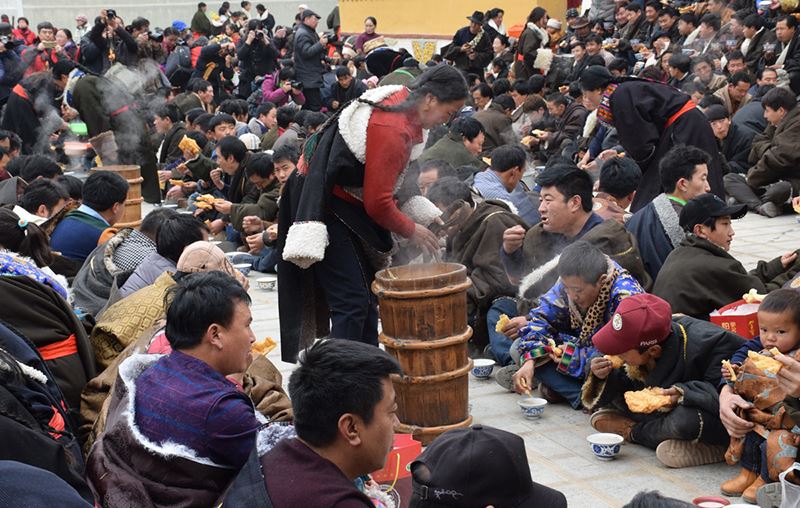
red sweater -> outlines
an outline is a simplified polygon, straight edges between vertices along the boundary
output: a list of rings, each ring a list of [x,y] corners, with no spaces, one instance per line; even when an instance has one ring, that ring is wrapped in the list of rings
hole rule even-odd
[[[380,226],[407,238],[413,235],[415,228],[415,223],[399,210],[394,199],[394,188],[399,177],[408,164],[412,147],[423,141],[422,128],[415,110],[397,113],[385,112],[375,108],[371,115],[367,130],[365,175],[364,180],[364,205],[366,213]],[[395,105],[404,101],[410,93],[406,88],[384,100],[381,105]]]

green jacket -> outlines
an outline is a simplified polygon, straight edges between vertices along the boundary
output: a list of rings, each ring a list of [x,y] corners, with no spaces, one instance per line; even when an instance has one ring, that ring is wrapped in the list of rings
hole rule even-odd
[[[210,20],[206,14],[202,11],[198,9],[195,13],[191,21],[190,27],[192,31],[206,36],[211,36],[214,32],[214,28]]]
[[[448,133],[440,139],[432,146],[424,151],[417,160],[421,163],[430,160],[442,160],[448,163],[455,168],[463,166],[471,166],[475,168],[476,172],[483,170],[487,167],[486,163],[478,157],[473,155],[468,151],[460,138],[452,134]]]
[[[260,193],[256,203],[237,203],[232,205],[230,213],[230,219],[231,223],[236,230],[241,232],[243,219],[248,216],[256,216],[265,221],[271,222],[276,220],[278,209],[278,199],[280,195],[280,185],[276,180]]]
[[[277,125],[264,134],[261,138],[260,148],[262,151],[271,150],[273,147],[279,136]]]

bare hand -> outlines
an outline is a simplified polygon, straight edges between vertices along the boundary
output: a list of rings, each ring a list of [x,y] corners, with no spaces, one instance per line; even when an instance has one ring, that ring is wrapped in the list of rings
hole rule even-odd
[[[674,386],[669,388],[661,388],[661,395],[670,396],[670,401],[669,406],[673,407],[677,405],[679,400],[682,396],[681,392]]]
[[[189,194],[193,192],[197,189],[197,182],[193,182],[189,181],[191,182],[184,182],[182,186],[182,188],[184,192]]]
[[[176,200],[183,197],[184,195],[182,186],[173,186],[167,191],[166,196],[169,199],[174,199]]]
[[[253,30],[251,30],[248,34],[245,43],[249,45],[255,40],[255,38],[256,32]]]
[[[285,93],[289,93],[292,88],[291,83],[287,81],[282,84],[281,87],[284,92]]]
[[[800,397],[800,362],[787,355],[778,355],[775,359],[784,365],[777,374],[778,387],[788,395],[794,397]]]
[[[260,233],[263,229],[263,224],[260,218],[256,216],[245,216],[242,223],[242,228],[246,234],[251,234]]]
[[[165,170],[159,170],[158,173],[159,183],[163,183],[167,182],[170,178],[172,174],[171,171]]]
[[[735,414],[735,409],[739,408],[746,409],[752,407],[752,404],[746,401],[741,397],[733,392],[731,388],[725,385],[720,394],[720,419],[731,437],[743,438],[747,433],[753,429],[754,424],[743,419]]]
[[[327,35],[323,34],[324,35],[320,36],[320,43],[322,46],[326,46],[328,43],[328,39]]]
[[[787,268],[793,264],[797,258],[797,252],[789,252],[781,256],[781,263],[784,268]]]
[[[616,150],[612,149],[608,149],[603,151],[599,154],[597,158],[603,161],[607,161],[612,159],[617,156],[618,156],[618,152]]]
[[[594,376],[600,379],[606,379],[613,369],[611,360],[601,356],[593,357],[590,364],[590,370]]]
[[[210,176],[213,183],[217,188],[221,190],[224,188],[224,184],[222,181],[222,170],[218,168],[210,171]]]
[[[45,50],[46,48],[43,42],[40,42],[37,46],[37,51],[41,52]]]
[[[219,212],[225,214],[229,214],[233,204],[229,201],[223,200],[225,201],[219,201],[214,203],[214,208]]]
[[[429,254],[433,254],[439,250],[439,245],[438,240],[434,234],[427,228],[419,224],[415,224],[415,230],[413,234],[409,239],[411,243],[422,249],[424,251]]]
[[[269,226],[266,231],[268,236],[269,240],[273,241],[277,239],[278,233],[278,224],[276,223]]]
[[[512,377],[515,392],[522,394],[530,394],[532,383],[533,385],[534,366],[534,362],[531,359],[523,364],[519,370]]]
[[[218,234],[222,232],[225,228],[225,223],[221,219],[217,219],[213,221],[212,221],[209,227],[210,230],[212,234]]]
[[[337,109],[338,109],[340,105],[339,101],[334,100],[333,102],[332,100],[332,109],[336,110]]]
[[[512,340],[516,340],[519,336],[519,330],[524,327],[528,325],[528,321],[526,316],[516,316],[518,317],[511,318],[504,328],[502,333],[507,337]]]
[[[246,237],[245,240],[251,254],[258,254],[264,247],[263,237],[261,233],[257,233]]]
[[[518,225],[511,228],[506,229],[503,234],[503,250],[508,254],[512,254],[522,247],[526,232],[525,227]]]

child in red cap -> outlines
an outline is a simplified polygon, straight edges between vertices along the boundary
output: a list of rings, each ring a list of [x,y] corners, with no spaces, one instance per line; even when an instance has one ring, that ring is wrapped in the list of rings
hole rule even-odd
[[[589,376],[583,387],[582,399],[585,406],[593,410],[601,409],[592,415],[591,424],[597,431],[618,433],[628,441],[655,449],[658,459],[669,467],[688,467],[721,461],[728,442],[728,435],[719,418],[720,363],[731,356],[744,342],[742,338],[710,323],[686,316],[672,316],[669,304],[655,295],[642,294],[629,297],[621,302],[610,322],[594,335],[593,342],[597,350],[607,355],[618,355],[624,362],[624,368],[613,369],[610,358],[599,356],[592,359]],[[650,413],[634,413],[629,409],[624,397],[625,392],[641,390],[645,388],[659,388],[654,394],[668,396],[668,402],[657,411]]]

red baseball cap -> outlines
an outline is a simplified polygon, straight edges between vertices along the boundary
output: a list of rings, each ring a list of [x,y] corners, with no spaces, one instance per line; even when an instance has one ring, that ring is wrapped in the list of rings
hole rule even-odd
[[[592,338],[594,346],[603,354],[616,355],[635,349],[644,348],[663,342],[671,331],[672,315],[670,305],[662,299],[652,294],[638,294],[626,298],[619,304],[610,322],[606,323]]]

